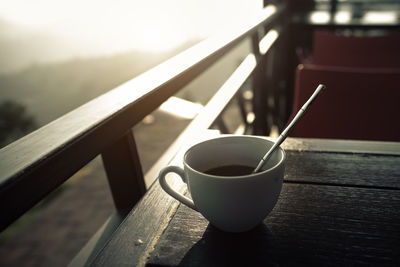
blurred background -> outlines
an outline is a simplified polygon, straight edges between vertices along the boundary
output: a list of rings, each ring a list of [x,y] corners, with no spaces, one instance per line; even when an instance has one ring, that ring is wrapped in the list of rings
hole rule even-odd
[[[0,0],[0,8],[0,142],[1,147],[32,130],[46,124],[73,109],[102,94],[209,36],[218,33],[223,27],[230,27],[236,23],[238,18],[248,17],[256,10],[262,8],[262,1],[257,0],[247,1],[239,0],[233,1],[155,0],[147,1],[129,0],[82,0],[59,1],[43,0],[38,1],[18,0]],[[206,99],[198,99],[192,94],[193,100],[202,102]],[[221,14],[225,19],[220,19]]]
[[[102,94],[129,80],[206,38],[218,33],[226,27],[231,28],[241,19],[249,17],[264,4],[259,0],[221,0],[217,1],[207,0],[153,0],[147,1],[129,0],[0,0],[0,148],[41,127]],[[114,211],[113,203],[101,159],[97,157],[56,191],[0,234],[0,266],[66,266],[88,240]],[[190,118],[176,117],[157,109],[134,129],[144,173],[190,122]],[[187,109],[204,105],[250,50],[250,44],[243,43],[180,92],[178,97],[201,105],[196,106],[188,104]]]

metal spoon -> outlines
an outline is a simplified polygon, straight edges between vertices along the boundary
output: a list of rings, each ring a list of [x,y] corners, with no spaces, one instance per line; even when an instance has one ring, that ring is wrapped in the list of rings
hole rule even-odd
[[[257,173],[262,167],[272,154],[275,150],[286,138],[289,134],[292,129],[296,124],[304,115],[318,95],[324,90],[325,86],[326,85],[320,84],[312,95],[308,100],[302,107],[298,112],[294,118],[281,134],[278,138],[277,140],[267,153],[266,153],[257,166],[254,170],[253,173]]]

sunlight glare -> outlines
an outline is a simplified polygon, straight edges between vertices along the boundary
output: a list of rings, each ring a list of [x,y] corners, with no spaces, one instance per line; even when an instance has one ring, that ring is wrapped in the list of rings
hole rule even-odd
[[[330,18],[330,16],[329,12],[325,11],[316,11],[312,13],[310,17],[311,22],[316,23],[325,23],[329,22]]]
[[[395,23],[397,19],[397,15],[396,12],[392,11],[379,11],[381,12],[375,11],[369,11],[371,12],[366,12],[362,20],[365,23]]]
[[[204,108],[201,104],[195,103],[176,97],[171,97],[160,106],[160,110],[175,116],[186,119],[194,119],[199,112]]]
[[[260,54],[265,55],[266,53],[273,44],[277,38],[278,38],[279,34],[275,29],[272,29],[263,37],[259,43],[259,50]]]
[[[168,50],[188,41],[203,39],[218,31],[222,24],[229,25],[237,21],[241,21],[247,17],[251,18],[254,13],[261,9],[262,1],[236,1],[222,0],[218,1],[206,0],[202,1],[190,0],[171,0],[167,1],[159,0],[146,1],[132,0],[117,0],[113,1],[107,0],[39,0],[35,1],[25,0],[3,0],[0,9],[0,19],[23,26],[28,29],[50,34],[63,40],[69,40],[75,42],[78,47],[86,47],[85,51],[92,54],[96,51],[105,51],[112,53],[135,49],[154,52]]]
[[[334,19],[336,23],[343,24],[349,23],[351,19],[351,12],[349,11],[338,11],[335,15]]]

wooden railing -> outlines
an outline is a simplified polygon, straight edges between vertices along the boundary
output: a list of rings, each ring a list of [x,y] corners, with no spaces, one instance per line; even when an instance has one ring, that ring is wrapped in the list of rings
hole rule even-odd
[[[243,40],[250,37],[253,42],[253,53],[248,56],[205,107],[202,113],[198,116],[178,139],[173,149],[177,149],[179,142],[198,129],[210,127],[249,77],[253,75],[254,95],[253,108],[256,116],[253,127],[257,129],[264,127],[266,121],[263,106],[265,90],[265,59],[269,49],[275,42],[283,30],[282,17],[284,6],[267,6],[259,15],[243,23],[242,27],[229,33],[223,33],[217,38],[210,38],[200,43],[143,74],[80,107],[0,150],[0,230],[4,229],[98,155],[102,156],[117,212],[122,217],[130,210],[146,191],[144,179],[133,134],[131,128],[205,70]],[[154,167],[147,175],[154,176],[156,171]],[[260,45],[260,32],[266,35]]]

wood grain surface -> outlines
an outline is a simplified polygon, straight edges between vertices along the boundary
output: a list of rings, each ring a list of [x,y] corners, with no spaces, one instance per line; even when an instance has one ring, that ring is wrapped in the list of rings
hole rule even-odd
[[[284,184],[279,201],[270,215],[256,228],[246,233],[236,234],[223,232],[210,225],[202,215],[182,205],[179,208],[173,219],[157,244],[146,266],[292,266],[348,266],[360,265],[383,266],[398,266],[400,262],[398,251],[400,244],[400,190],[382,190],[348,187],[311,185],[307,184]]]
[[[303,151],[287,151],[287,167],[284,185],[278,202],[273,211],[260,226],[247,233],[237,234],[224,233],[214,227],[200,214],[182,205],[178,208],[177,212],[152,253],[146,266],[262,266],[266,265],[281,266],[315,265],[332,266],[366,265],[377,266],[398,266],[400,259],[398,255],[400,244],[400,157],[388,155],[373,155],[358,153],[330,153]]]
[[[112,238],[92,264],[94,266],[294,266],[322,265],[327,266],[399,266],[400,228],[400,194],[399,185],[400,157],[389,148],[388,153],[368,153],[371,142],[360,142],[355,153],[347,149],[347,143],[333,141],[338,145],[335,151],[323,151],[324,143],[329,147],[332,143],[328,140],[323,141],[319,140],[300,143],[295,139],[288,141],[295,145],[295,151],[286,146],[287,158],[287,167],[283,187],[278,202],[273,210],[258,227],[246,233],[234,234],[223,232],[210,225],[202,215],[182,205],[167,195],[156,182],[151,189],[130,213]],[[182,161],[177,155],[176,160]],[[342,148],[344,153],[338,152]]]
[[[301,151],[286,151],[287,157],[285,180],[287,182],[324,184],[365,187],[396,189],[400,189],[400,156],[384,155],[378,155],[363,153],[334,153]]]

